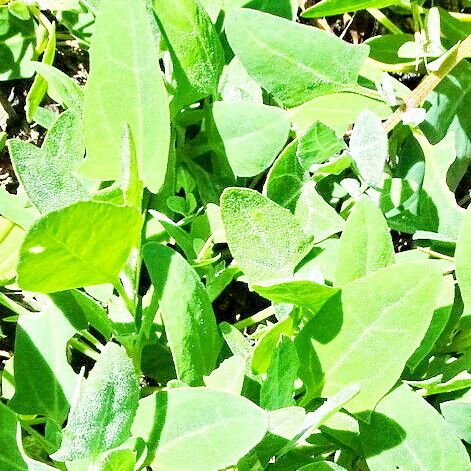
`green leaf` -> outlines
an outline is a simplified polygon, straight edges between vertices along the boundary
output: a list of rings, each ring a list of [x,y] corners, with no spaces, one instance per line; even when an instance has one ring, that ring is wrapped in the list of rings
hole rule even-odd
[[[14,375],[15,379],[15,394],[10,403],[10,408],[23,415],[41,415],[53,419],[58,425],[62,424],[68,412],[77,378],[67,361],[66,350],[68,341],[77,333],[76,329],[57,306],[51,304],[44,312],[27,314],[19,316],[15,344]]]
[[[128,449],[117,449],[106,453],[101,457],[99,458],[99,462],[94,464],[96,471],[133,471],[136,463],[136,458],[135,454],[132,450]]]
[[[213,106],[213,116],[217,130],[230,165],[236,176],[247,177],[258,175],[270,166],[287,141],[290,128],[290,121],[285,111],[278,108],[252,103],[243,102],[235,103],[215,102]]]
[[[427,98],[425,106],[428,111],[421,127],[431,144],[436,145],[451,131],[455,133],[455,141],[456,161],[450,162],[451,166],[447,174],[447,179],[453,191],[467,170],[470,162],[471,142],[471,123],[467,118],[471,103],[471,66],[468,61],[462,61],[444,78]],[[465,26],[461,21],[459,27],[462,32]]]
[[[305,233],[314,237],[314,242],[319,242],[339,232],[341,232],[345,225],[345,221],[324,199],[316,190],[316,185],[314,181],[307,181],[303,186],[298,200],[296,205],[295,216],[301,224]]]
[[[307,414],[303,424],[303,429],[291,440],[283,447],[278,456],[282,456],[294,448],[296,444],[305,440],[321,425],[328,420],[349,402],[357,396],[360,391],[360,387],[358,383],[353,383],[346,386],[322,404],[314,411]]]
[[[288,277],[292,275],[296,266],[310,250],[312,238],[305,235],[299,224],[291,213],[254,190],[238,188],[229,188],[224,191],[221,200],[222,216],[230,249],[235,261],[249,279],[254,282],[274,278]]]
[[[288,111],[290,115],[294,127],[298,135],[304,134],[318,121],[324,124],[336,132],[337,136],[342,137],[349,125],[355,122],[361,112],[366,109],[370,110],[376,114],[381,118],[387,118],[391,113],[391,108],[381,101],[353,93],[344,92],[346,93],[335,93],[315,98],[307,102]]]
[[[73,111],[67,111],[58,117],[53,126],[48,133],[42,147],[38,148],[31,143],[16,139],[8,141],[10,156],[18,179],[23,186],[30,200],[42,214],[56,210],[81,200],[89,200],[90,196],[83,183],[73,174],[83,158],[84,150],[81,132],[82,124],[80,116]]]
[[[296,152],[297,152],[298,141],[294,139],[283,151],[273,164],[268,174],[264,188],[264,192],[266,196],[281,206],[294,212],[296,205],[304,184],[308,177],[305,171],[300,164],[297,158]]]
[[[221,340],[217,328],[215,317],[206,291],[197,274],[181,255],[168,247],[155,243],[149,243],[144,246],[143,252],[146,265],[153,283],[164,323],[166,334],[175,365],[178,379],[190,385],[203,385],[203,375],[208,375],[215,367],[221,344]]]
[[[0,9],[0,33],[2,40],[2,47],[0,51],[0,63],[2,64],[0,72],[0,81],[6,81],[21,78],[28,78],[32,76],[34,71],[30,64],[31,60],[35,59],[36,55],[35,49],[36,45],[36,22],[32,19],[25,21],[18,18],[10,13],[7,7],[3,6]]]
[[[224,68],[219,85],[219,92],[221,97],[224,102],[249,102],[263,104],[263,95],[261,87],[258,84],[248,73],[237,57],[234,57],[230,63],[226,66]]]
[[[16,414],[0,401],[0,422],[2,425],[2,433],[0,433],[0,464],[5,471],[28,471],[28,467],[23,459],[17,444],[17,429],[18,423]]]
[[[464,209],[458,206],[455,196],[448,186],[446,179],[447,172],[456,157],[454,132],[449,132],[445,138],[436,145],[432,145],[419,133],[414,134],[423,150],[425,158],[425,174],[419,201],[418,217],[415,226],[419,230],[437,233],[450,239],[456,240]]]
[[[455,254],[456,272],[456,276],[465,308],[465,314],[471,314],[471,207],[464,214],[457,241]]]
[[[381,400],[375,412],[371,416],[370,424],[360,422],[360,435],[368,466],[371,471],[382,471],[388,469],[402,469],[410,471],[447,471],[451,470],[466,471],[471,468],[471,464],[466,449],[455,434],[452,429],[434,408],[406,385],[401,385]]]
[[[420,346],[409,359],[407,362],[407,366],[413,371],[418,367],[421,362],[431,354],[435,345],[441,336],[449,321],[454,302],[455,294],[455,282],[452,276],[448,275],[444,280],[436,308],[432,320],[425,336]]]
[[[28,122],[32,121],[37,110],[46,95],[47,89],[47,82],[40,74],[36,74],[32,85],[27,95],[25,109]],[[42,58],[42,62],[51,66],[54,61],[56,50],[56,24],[54,21],[49,28],[48,26],[48,40]]]
[[[0,216],[0,286],[3,286],[7,284],[16,277],[16,270],[19,257],[20,249],[25,234],[22,228],[10,221]]]
[[[262,384],[260,395],[260,405],[265,409],[270,410],[274,410],[296,405],[293,397],[294,389],[294,383],[298,376],[297,375],[299,365],[299,361],[296,349],[293,342],[289,337],[283,336],[276,348],[273,354],[266,378]]]
[[[353,413],[372,410],[399,378],[407,360],[419,346],[430,324],[442,283],[441,273],[431,261],[403,263],[382,269],[354,281],[343,287],[341,292],[325,303],[317,314],[301,331],[296,340],[303,348],[304,354],[309,354],[305,347],[310,343],[315,355],[311,361],[311,380],[317,385],[319,392],[328,397],[352,382],[361,383],[361,392],[348,404],[348,410]]]
[[[84,97],[82,88],[71,78],[56,68],[46,63],[38,62],[34,62],[33,65],[34,69],[47,81],[47,93],[52,99],[61,105],[66,108],[75,110],[79,112],[82,110]]]
[[[80,202],[57,211],[52,212],[44,216],[33,225],[27,234],[21,249],[20,261],[18,267],[18,282],[22,289],[40,292],[53,292],[105,283],[114,283],[136,241],[141,225],[141,217],[139,211],[126,207],[118,207],[107,203],[89,202]]]
[[[334,288],[306,280],[291,280],[287,281],[279,280],[275,280],[274,282],[259,284],[250,287],[264,297],[276,303],[282,303],[293,304],[308,308],[314,313],[330,298],[340,291],[338,288]]]
[[[471,443],[471,404],[466,402],[454,401],[449,401],[440,404],[440,409],[444,417],[454,430],[457,435],[468,443]]]
[[[268,418],[264,411],[243,397],[203,388],[178,388],[155,394],[140,401],[139,408],[133,427],[135,436],[143,437],[147,442],[149,453],[146,462],[155,469],[195,471],[215,471],[233,465],[263,439],[268,427]]]
[[[85,89],[84,114],[84,135],[87,152],[87,158],[80,171],[83,175],[90,178],[106,180],[116,180],[120,175],[121,136],[124,123],[128,123],[135,141],[141,176],[146,187],[152,192],[156,192],[161,188],[166,175],[170,136],[168,98],[158,63],[159,57],[152,25],[152,18],[146,7],[146,0],[101,0],[99,8],[90,53],[91,70]]]
[[[388,154],[388,141],[387,134],[378,116],[372,112],[367,110],[361,112],[355,123],[349,144],[351,156],[354,161],[360,175],[364,182],[370,186],[377,187],[381,185],[384,167]]]
[[[317,462],[303,466],[297,471],[346,471],[346,468],[344,468],[333,462],[329,461],[319,461],[321,462]]]
[[[299,105],[317,96],[334,92],[351,90],[355,87],[360,69],[368,54],[369,48],[365,46],[352,46],[321,30],[267,14],[247,9],[240,9],[232,12],[227,20],[226,32],[230,46],[252,77],[279,101],[288,107]],[[264,27],[260,28],[261,23]]]
[[[229,393],[240,394],[242,390],[246,367],[246,359],[239,355],[234,355],[223,361],[215,370],[213,370],[209,376],[204,376],[204,382],[207,387]]]
[[[108,343],[103,349],[97,362],[86,380],[82,385],[77,400],[72,406],[66,427],[62,433],[63,438],[60,449],[52,455],[53,459],[59,461],[70,461],[85,458],[93,458],[103,452],[120,445],[129,437],[132,423],[138,406],[139,390],[137,379],[131,359],[127,355],[125,349],[113,343]]]
[[[287,318],[277,323],[267,327],[259,338],[253,350],[251,368],[257,374],[262,374],[266,372],[270,365],[273,353],[278,342],[282,335],[291,336],[294,334],[293,323],[293,319],[290,317]]]
[[[313,124],[299,139],[299,143],[296,154],[303,168],[309,170],[313,164],[325,162],[329,158],[346,148],[344,141],[336,136],[334,131],[319,121]]]
[[[395,4],[397,0],[323,0],[322,1],[312,6],[302,13],[303,18],[320,18],[326,16],[333,16],[348,12],[353,12],[369,8],[383,8]]]
[[[380,210],[370,199],[365,197],[356,203],[348,219],[340,240],[340,246],[335,278],[337,286],[343,286],[356,279],[394,263],[394,248],[388,226]]]
[[[177,93],[192,96],[185,104],[193,102],[202,97],[215,94],[224,63],[224,54],[219,37],[208,15],[198,0],[169,0],[164,2],[157,0],[153,0],[153,8],[157,16],[160,28],[168,44],[176,70],[177,85]]]

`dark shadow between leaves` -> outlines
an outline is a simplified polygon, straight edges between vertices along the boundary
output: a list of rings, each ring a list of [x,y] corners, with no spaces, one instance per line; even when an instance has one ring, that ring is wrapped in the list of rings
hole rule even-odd
[[[406,432],[399,424],[389,417],[378,412],[368,411],[370,419],[368,423],[359,420],[360,432],[360,437],[364,454],[366,458],[378,455],[386,450],[394,448],[402,443],[406,437]]]

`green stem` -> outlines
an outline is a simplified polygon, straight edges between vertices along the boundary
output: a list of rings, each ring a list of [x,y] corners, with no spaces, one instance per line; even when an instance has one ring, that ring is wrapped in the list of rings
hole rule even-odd
[[[431,257],[448,261],[452,263],[456,263],[454,258],[440,253],[428,248],[422,247],[417,247],[418,250],[430,256]]]
[[[422,105],[426,98],[451,71],[465,58],[471,53],[471,35],[467,35],[466,39],[454,46],[454,48],[447,53],[448,55],[443,62],[437,71],[433,71],[422,80],[419,84],[404,100],[404,104],[396,110],[384,124],[386,132],[390,132],[401,121],[403,113],[408,110],[416,108]]]
[[[92,349],[91,347],[87,345],[75,338],[71,338],[69,342],[70,346],[76,350],[82,353],[90,358],[95,361],[97,361],[99,357],[99,353]]]
[[[234,324],[234,327],[239,330],[243,330],[254,325],[259,323],[267,319],[275,314],[273,306],[271,306],[253,315]]]
[[[382,12],[377,8],[368,8],[367,11],[381,24],[391,32],[395,34],[402,34],[404,33],[402,29],[400,28],[395,24]]]
[[[129,297],[120,280],[118,279],[114,284],[114,286],[120,297],[121,297],[130,313],[134,316],[135,314],[135,305],[132,299]]]
[[[29,311],[14,301],[9,298],[3,293],[0,292],[0,304],[1,304],[9,309],[18,315],[30,314],[30,311]]]

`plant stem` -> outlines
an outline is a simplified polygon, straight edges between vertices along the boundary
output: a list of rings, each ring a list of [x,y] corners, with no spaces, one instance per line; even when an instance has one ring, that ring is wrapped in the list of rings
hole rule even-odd
[[[29,311],[14,301],[9,298],[3,293],[0,292],[0,304],[1,304],[9,309],[18,315],[30,314],[30,311]]]
[[[471,34],[465,40],[455,46],[455,50],[451,51],[438,70],[431,73],[425,77],[419,84],[404,100],[404,104],[396,110],[384,124],[386,132],[390,132],[401,121],[403,113],[408,110],[416,108],[422,105],[426,98],[438,85],[453,69],[459,62],[469,55],[471,51]]]
[[[233,326],[239,330],[243,330],[251,326],[259,323],[267,319],[275,314],[273,306],[271,306],[247,318],[235,323]]]
[[[70,346],[87,356],[93,360],[97,361],[99,357],[99,353],[97,352],[87,345],[75,338],[72,338],[69,342]]]
[[[452,263],[455,263],[455,259],[446,255],[440,253],[428,248],[422,247],[417,247],[418,250],[434,258],[448,261]]]
[[[400,28],[396,25],[382,12],[377,8],[367,8],[367,11],[381,24],[391,32],[395,34],[402,34],[404,33],[401,28]]]
[[[129,297],[120,280],[118,279],[114,284],[114,286],[117,291],[119,295],[123,300],[126,306],[130,313],[134,316],[135,314],[135,306],[133,300]]]

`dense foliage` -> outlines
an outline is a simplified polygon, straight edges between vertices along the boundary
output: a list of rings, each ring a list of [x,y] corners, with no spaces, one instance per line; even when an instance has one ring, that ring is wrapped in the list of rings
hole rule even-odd
[[[170,471],[302,471],[471,471],[471,225],[469,165],[471,161],[471,15],[461,2],[427,2],[416,0],[324,0],[301,5],[295,0],[0,0],[0,113],[2,166],[13,169],[0,189],[0,340],[1,344],[0,471],[128,471],[139,470]]]

